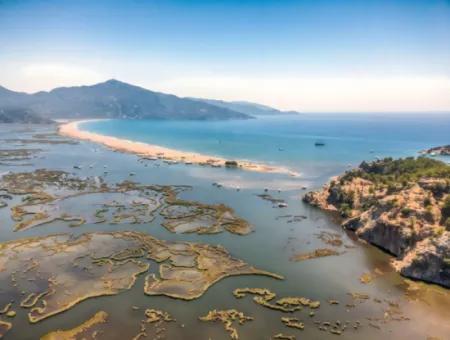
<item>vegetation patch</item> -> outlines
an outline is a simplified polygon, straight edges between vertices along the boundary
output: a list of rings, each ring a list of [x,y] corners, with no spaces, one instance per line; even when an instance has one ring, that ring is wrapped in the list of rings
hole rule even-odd
[[[288,317],[282,317],[281,320],[284,325],[288,327],[297,329],[302,330],[305,328],[304,323],[299,320],[298,318]]]
[[[164,323],[170,322],[174,322],[175,320],[169,313],[161,310],[153,309],[146,309],[144,313],[146,317],[141,321],[140,332],[135,336],[134,336],[132,340],[137,340],[141,338],[145,338],[149,337],[154,338],[158,338],[162,337],[164,332],[166,329],[163,327]]]
[[[238,325],[242,325],[247,322],[253,320],[253,317],[245,315],[244,313],[239,311],[235,309],[231,309],[227,310],[213,310],[208,312],[208,314],[199,318],[201,321],[210,322],[221,322],[224,326],[225,330],[228,332],[231,339],[239,339],[238,332],[236,326]]]
[[[244,275],[248,274],[269,276],[278,279],[283,279],[279,275],[253,268],[243,261],[231,257],[225,249],[219,246],[215,247],[204,244],[182,243],[167,243],[156,245],[149,254],[149,257],[158,261],[170,260],[170,264],[166,263],[161,264],[159,270],[159,277],[153,273],[148,275],[145,280],[144,292],[148,295],[162,295],[185,300],[191,300],[199,297],[213,284],[221,279],[229,276]],[[195,266],[191,267],[176,266],[177,262],[180,261],[180,256],[186,257],[190,261],[194,257]]]
[[[231,208],[222,204],[212,205],[177,198],[178,193],[188,187],[140,185],[133,182],[127,181],[111,186],[106,185],[101,178],[94,178],[80,179],[65,172],[42,169],[32,172],[16,173],[4,175],[0,183],[0,188],[12,194],[24,195],[22,203],[12,208],[12,218],[17,222],[14,230],[22,230],[60,220],[71,222],[70,226],[78,226],[86,223],[135,224],[150,223],[158,209],[164,218],[163,226],[173,233],[188,233],[211,234],[226,231],[240,235],[246,235],[252,231],[251,225],[246,221],[236,216]]]
[[[331,256],[336,256],[342,254],[342,252],[339,252],[333,249],[325,248],[321,248],[313,251],[312,252],[304,253],[297,254],[291,257],[291,261],[295,261],[297,262],[312,259]]]
[[[233,295],[237,298],[242,298],[249,294],[254,295],[253,299],[255,303],[267,308],[284,312],[291,313],[302,309],[302,307],[308,307],[311,309],[316,309],[320,307],[320,301],[313,300],[303,297],[286,297],[278,299],[274,301],[276,294],[269,290],[265,288],[250,288],[238,288],[233,291]]]
[[[221,247],[194,243],[170,242],[159,240],[149,235],[131,231],[129,232],[94,233],[84,234],[76,238],[64,234],[33,238],[21,239],[2,243],[0,247],[0,285],[5,288],[0,293],[0,307],[11,303],[8,309],[16,306],[27,309],[29,321],[35,323],[54,315],[65,311],[82,301],[99,296],[114,295],[129,289],[134,285],[138,275],[148,271],[150,259],[160,263],[160,278],[154,275],[148,276],[145,285],[145,293],[149,295],[162,295],[189,300],[199,297],[214,283],[228,276],[250,274],[281,278],[280,276],[255,268],[238,259],[232,258],[226,250]],[[195,267],[188,268],[176,265],[185,263],[179,256],[195,257]]]
[[[41,337],[41,340],[56,340],[60,339],[69,340],[80,340],[89,338],[93,339],[97,338],[97,335],[101,334],[104,328],[107,321],[108,315],[105,311],[99,311],[93,316],[89,319],[80,325],[72,329],[68,330],[59,330],[51,332]]]

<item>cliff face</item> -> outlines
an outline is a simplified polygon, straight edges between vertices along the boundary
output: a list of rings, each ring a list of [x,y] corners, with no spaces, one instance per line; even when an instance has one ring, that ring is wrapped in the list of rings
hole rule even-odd
[[[335,178],[320,191],[307,193],[302,200],[322,209],[338,211],[344,218],[343,227],[352,230],[361,238],[385,250],[395,256],[394,267],[405,276],[450,287],[450,166],[434,160],[419,158],[420,159],[394,160],[388,159],[368,164],[364,163],[357,169],[350,171],[339,177]]]

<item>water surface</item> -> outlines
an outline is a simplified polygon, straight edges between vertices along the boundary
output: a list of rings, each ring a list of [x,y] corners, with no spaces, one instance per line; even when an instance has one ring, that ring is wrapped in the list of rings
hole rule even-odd
[[[245,237],[226,233],[212,235],[174,234],[162,227],[160,217],[147,224],[87,224],[73,229],[61,221],[14,233],[9,208],[0,209],[0,241],[62,232],[75,234],[95,231],[138,230],[166,240],[183,240],[223,245],[233,255],[261,268],[281,274],[286,280],[278,281],[270,278],[249,276],[227,278],[214,285],[199,299],[189,302],[163,297],[151,297],[143,295],[143,275],[138,280],[134,288],[116,296],[90,299],[65,312],[33,325],[27,322],[25,311],[19,309],[13,327],[5,339],[34,339],[56,328],[69,328],[79,324],[101,309],[111,314],[109,339],[128,339],[137,334],[144,308],[158,308],[169,311],[178,321],[168,328],[168,339],[229,339],[221,324],[199,322],[197,318],[212,309],[237,308],[256,319],[239,328],[240,339],[266,339],[279,332],[296,335],[298,339],[335,339],[335,335],[319,331],[313,321],[360,320],[363,325],[358,331],[347,330],[343,339],[424,339],[428,336],[438,336],[444,339],[450,334],[450,301],[447,290],[426,284],[416,299],[405,296],[405,280],[389,268],[390,257],[378,249],[360,242],[340,228],[335,217],[304,204],[301,200],[303,184],[313,188],[321,187],[330,175],[338,174],[350,162],[357,162],[371,155],[410,155],[423,148],[448,142],[448,119],[440,118],[436,121],[414,120],[375,123],[370,117],[350,120],[346,118],[320,119],[305,118],[276,120],[268,119],[234,122],[194,122],[112,121],[86,124],[85,128],[102,133],[116,131],[115,136],[161,144],[168,146],[226,156],[273,161],[300,167],[304,175],[296,180],[272,174],[260,174],[235,170],[205,168],[197,166],[169,165],[162,162],[140,161],[136,155],[118,153],[93,143],[83,142],[77,145],[39,145],[44,150],[29,165],[15,166],[0,165],[0,173],[11,171],[31,171],[37,168],[65,170],[78,176],[102,176],[109,184],[129,179],[146,184],[189,184],[193,189],[183,193],[182,197],[209,203],[224,203],[235,209],[236,213],[254,225],[256,231]],[[281,296],[302,296],[321,300],[323,304],[313,319],[305,310],[292,315],[305,322],[305,331],[286,329],[279,318],[286,315],[256,305],[250,297],[238,300],[231,295],[234,288],[247,287],[267,287]],[[305,252],[326,246],[316,235],[322,231],[339,233],[347,246],[344,255],[293,263],[289,258],[297,252]],[[388,301],[398,303],[409,321],[393,321],[382,323],[381,329],[370,326],[368,318],[384,318],[384,309]],[[270,203],[257,197],[270,182],[276,187],[284,180],[291,184],[281,191],[269,190],[273,196],[285,199],[289,206],[285,209],[273,208]],[[252,183],[238,191],[232,188],[216,188],[210,184],[218,177],[224,180]],[[350,292],[367,293],[372,298],[354,308],[347,308]],[[373,272],[376,267],[386,272],[366,286],[359,281],[359,276],[366,272]],[[6,139],[25,135],[10,126],[0,126],[0,135]],[[289,223],[281,216],[290,214],[307,216],[302,222]],[[326,147],[316,148],[313,144],[319,138],[325,141]],[[328,305],[327,299],[337,299],[341,303],[336,306]],[[41,126],[28,133],[45,132]],[[132,306],[140,306],[140,311],[133,311]],[[19,196],[12,204],[21,202]],[[363,130],[369,135],[365,141]],[[246,136],[240,145],[240,136]],[[105,165],[109,174],[103,174]],[[76,164],[82,169],[73,169]]]

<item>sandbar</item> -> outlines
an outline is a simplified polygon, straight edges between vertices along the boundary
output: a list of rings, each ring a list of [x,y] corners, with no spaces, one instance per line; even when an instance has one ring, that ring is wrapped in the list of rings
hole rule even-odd
[[[133,153],[145,158],[155,158],[170,162],[176,162],[189,164],[206,165],[218,167],[225,167],[228,160],[220,157],[212,156],[194,152],[190,152],[173,149],[161,146],[114,137],[81,130],[79,126],[82,123],[94,120],[79,120],[61,124],[58,129],[58,133],[63,136],[98,143],[106,146],[114,150],[122,152]],[[287,174],[293,176],[298,176],[299,174],[287,168],[279,166],[275,166],[243,160],[236,160],[238,164],[238,168],[249,171]]]

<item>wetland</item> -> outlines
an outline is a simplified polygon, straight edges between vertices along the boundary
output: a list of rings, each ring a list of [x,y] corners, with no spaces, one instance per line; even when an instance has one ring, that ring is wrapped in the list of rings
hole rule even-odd
[[[168,164],[160,160],[144,160],[135,155],[117,152],[90,142],[58,137],[53,126],[18,126],[14,129],[0,125],[4,143],[0,152],[0,335],[7,339],[147,339],[259,339],[261,334],[273,339],[393,338],[425,339],[429,337],[444,339],[450,332],[450,298],[448,290],[438,286],[407,280],[393,269],[389,255],[357,238],[352,232],[341,228],[339,217],[322,211],[302,202],[305,187],[318,190],[325,182],[324,178],[292,178],[278,174],[251,172],[235,169],[202,167],[197,165]],[[253,185],[238,190],[232,186],[212,185],[237,174]],[[272,181],[289,181],[288,186],[274,190],[265,188]]]

